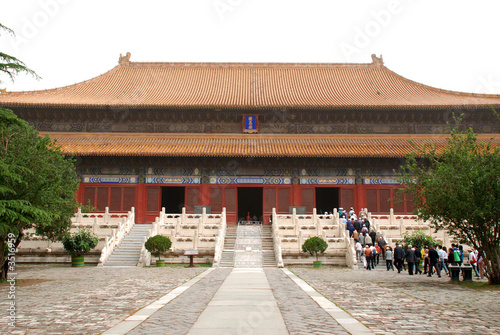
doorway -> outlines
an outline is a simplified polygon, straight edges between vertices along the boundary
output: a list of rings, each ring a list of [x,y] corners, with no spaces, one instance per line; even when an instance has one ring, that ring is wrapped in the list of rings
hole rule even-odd
[[[165,207],[165,212],[175,214],[182,213],[182,209],[185,205],[185,187],[161,187],[161,207]]]
[[[340,205],[339,192],[340,188],[332,188],[328,187],[324,188],[316,188],[315,191],[316,204],[317,214],[321,214],[333,212],[333,209],[336,208],[338,209]]]
[[[246,221],[247,215],[249,215],[252,219],[256,218],[256,221],[262,221],[263,207],[263,187],[237,187],[238,211],[238,221]]]

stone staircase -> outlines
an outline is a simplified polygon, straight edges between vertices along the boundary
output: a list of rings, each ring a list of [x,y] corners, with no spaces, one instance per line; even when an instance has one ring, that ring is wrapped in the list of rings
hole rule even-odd
[[[277,267],[274,249],[272,230],[271,226],[263,226],[261,231],[262,245],[262,254],[263,258],[262,265],[264,267]]]
[[[237,229],[237,226],[227,226],[223,249],[220,263],[220,267],[234,267],[234,258]]]
[[[140,256],[140,252],[142,248],[143,244],[143,239],[147,234],[148,230],[152,228],[152,224],[135,224],[132,228],[128,235],[124,238],[121,244],[113,252],[103,266],[137,266]]]
[[[240,225],[236,226],[228,226],[227,229],[220,265],[222,267],[251,268],[276,267],[276,263],[274,249],[272,233],[271,227],[258,225]]]

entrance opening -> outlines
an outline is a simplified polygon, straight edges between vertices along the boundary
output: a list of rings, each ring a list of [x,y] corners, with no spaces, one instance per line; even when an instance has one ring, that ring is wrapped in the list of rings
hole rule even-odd
[[[162,187],[161,202],[161,207],[165,207],[166,213],[182,213],[182,208],[184,207],[185,193],[185,187]]]
[[[316,204],[317,214],[321,214],[333,212],[333,209],[336,208],[338,209],[340,205],[339,196],[339,188],[315,188],[316,195]]]
[[[254,219],[258,219],[255,221],[262,221],[263,207],[263,187],[241,187],[237,188],[238,206],[238,221],[246,221],[247,215],[250,215],[252,222]]]

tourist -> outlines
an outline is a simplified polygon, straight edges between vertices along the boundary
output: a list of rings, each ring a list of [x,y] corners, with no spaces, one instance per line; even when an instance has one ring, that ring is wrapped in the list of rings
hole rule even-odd
[[[370,236],[370,235],[367,234],[365,237],[365,244],[368,245],[372,245],[373,242]]]
[[[369,245],[366,245],[366,247],[364,253],[366,262],[365,266],[367,270],[371,270],[371,250]]]
[[[479,248],[478,253],[478,259],[477,263],[479,271],[480,277],[482,279],[483,279],[485,275],[485,271],[484,256],[483,258],[484,254]]]
[[[386,261],[387,270],[388,272],[391,268],[394,272],[393,259],[393,252],[391,247],[389,246],[387,246],[385,253],[385,257]]]
[[[379,261],[380,255],[382,252],[382,250],[378,244],[379,243],[375,243],[375,248],[377,252],[376,257],[376,264],[379,265]]]
[[[428,252],[429,252],[429,248],[427,246],[423,249],[422,256],[423,254],[424,264],[424,274],[427,274],[429,270],[430,262]]]
[[[445,260],[447,260],[447,257],[446,248],[444,248],[440,245],[438,245],[438,252],[437,250],[439,257],[439,262],[440,272],[441,270],[442,272],[443,268],[448,276],[448,269],[445,263]]]
[[[458,246],[460,258],[460,264],[458,265],[462,266],[464,259],[463,246],[461,245]]]
[[[414,266],[416,262],[415,250],[414,249],[412,246],[413,245],[409,245],[407,250],[404,256],[404,258],[408,264],[408,271],[409,275],[413,275]]]
[[[355,245],[356,252],[356,256],[358,261],[361,261],[362,254],[362,250],[363,246],[362,245],[358,240]]]
[[[374,229],[372,228],[369,234],[373,242],[374,245],[376,241],[376,233]]]
[[[352,233],[352,237],[355,242],[358,242],[359,240],[359,235],[358,231],[354,228],[353,232]]]
[[[396,246],[394,250],[394,255],[393,255],[396,268],[398,269],[398,273],[400,273],[402,269],[405,253],[401,246],[397,243],[396,242]]]
[[[362,225],[362,221],[360,220],[355,220],[353,224],[355,228],[358,233],[361,233]]]
[[[370,247],[371,253],[371,260],[372,268],[375,269],[376,263],[376,259],[378,254],[376,249],[375,246],[371,245]]]
[[[477,266],[477,251],[470,249],[469,252],[469,263],[472,267],[476,275],[476,277],[480,277],[479,274]]]
[[[414,265],[415,267],[415,274],[422,274],[422,270],[420,268],[420,262],[422,258],[422,254],[420,249],[416,246],[414,247],[415,261]]]
[[[381,248],[382,252],[382,255],[385,260],[385,255],[387,244],[382,235],[382,234],[377,233],[377,239],[376,241]]]
[[[428,277],[431,277],[433,273],[434,268],[439,278],[441,278],[441,275],[440,270],[438,265],[439,259],[439,255],[432,245],[429,248],[428,254],[429,262]]]
[[[451,244],[451,247],[449,248],[448,255],[448,264],[451,265],[455,263],[454,252],[455,244]]]
[[[364,234],[362,235],[367,236],[369,231],[367,226],[365,225],[367,224],[363,224],[363,226],[361,230],[361,234]]]
[[[370,227],[370,223],[368,219],[366,217],[363,221],[363,223],[367,228],[369,232]]]
[[[349,213],[349,217],[353,217],[351,216],[355,215],[355,211],[354,211],[353,207],[351,207]]]
[[[365,236],[362,234],[360,234],[358,238],[359,238],[359,241],[363,247],[366,245],[365,242]]]

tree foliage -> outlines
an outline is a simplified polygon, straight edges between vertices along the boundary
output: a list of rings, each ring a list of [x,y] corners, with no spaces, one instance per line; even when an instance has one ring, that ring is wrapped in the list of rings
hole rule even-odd
[[[397,242],[402,245],[403,249],[407,249],[409,245],[416,246],[421,249],[422,247],[429,246],[437,247],[439,243],[432,237],[428,235],[422,230],[417,230],[412,233],[406,232],[403,235],[403,239]]]
[[[0,52],[0,72],[1,72],[9,76],[12,81],[16,75],[23,73],[25,73],[30,75],[37,79],[41,78],[34,72],[34,71],[30,69],[20,60],[13,56]],[[15,36],[14,31],[4,25],[0,24],[0,32],[4,31],[13,36]]]
[[[47,136],[43,137],[39,136],[38,132],[26,122],[16,117],[11,110],[0,108],[0,253],[1,277],[5,278],[6,272],[4,253],[6,245],[7,234],[11,233],[17,236],[16,248],[20,242],[24,230],[34,227],[38,235],[46,236],[53,241],[60,240],[64,237],[71,225],[70,218],[74,215],[77,205],[75,198],[75,192],[78,188],[78,179],[72,159],[64,157],[56,143]]]
[[[450,130],[450,134],[445,147],[439,150],[435,144],[420,146],[414,145],[414,152],[407,156],[406,162],[403,166],[400,181],[406,186],[405,192],[412,194],[419,219],[430,220],[434,228],[447,230],[450,234],[455,236],[462,243],[467,244],[484,251],[486,256],[485,263],[488,270],[490,283],[500,284],[500,148],[497,143],[479,141],[471,128],[460,132],[456,127]]]
[[[326,250],[328,247],[328,243],[321,238],[317,236],[309,238],[303,243],[302,248],[303,252],[308,252],[311,256],[315,256],[317,261],[319,260],[319,254],[323,254]]]
[[[150,237],[145,243],[145,247],[152,255],[156,256],[160,261],[160,256],[166,252],[171,246],[172,242],[169,238],[161,235],[157,235]]]
[[[66,235],[62,240],[63,247],[72,257],[78,256],[82,256],[89,253],[93,249],[97,246],[98,242],[98,237],[89,229],[81,229],[76,232],[71,234]]]

